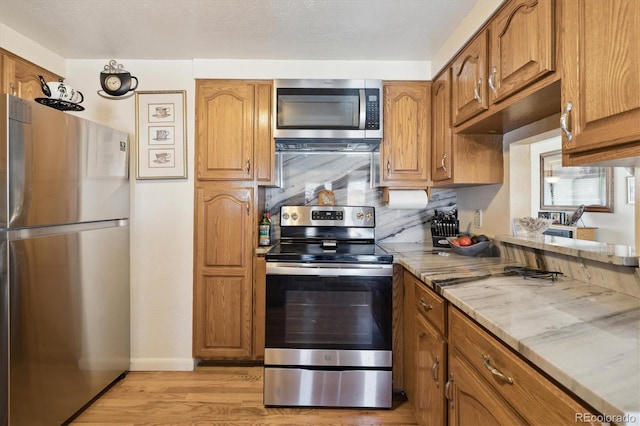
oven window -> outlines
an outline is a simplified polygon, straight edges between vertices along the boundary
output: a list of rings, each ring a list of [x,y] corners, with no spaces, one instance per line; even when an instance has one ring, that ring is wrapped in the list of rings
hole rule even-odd
[[[346,344],[371,345],[373,341],[374,326],[371,304],[372,300],[370,291],[339,291],[287,290],[285,298],[285,343],[290,344],[300,343],[307,344]]]
[[[266,326],[265,343],[268,348],[327,349],[391,350],[391,325],[392,309],[391,302],[392,277],[319,277],[276,275],[268,275],[266,297]]]

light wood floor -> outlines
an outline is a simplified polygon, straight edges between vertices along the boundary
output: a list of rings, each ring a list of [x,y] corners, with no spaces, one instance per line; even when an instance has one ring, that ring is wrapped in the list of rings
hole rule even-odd
[[[416,425],[412,404],[395,394],[392,409],[273,408],[265,408],[262,403],[262,367],[200,367],[192,372],[130,372],[124,379],[117,383],[74,420],[70,425],[360,425]]]

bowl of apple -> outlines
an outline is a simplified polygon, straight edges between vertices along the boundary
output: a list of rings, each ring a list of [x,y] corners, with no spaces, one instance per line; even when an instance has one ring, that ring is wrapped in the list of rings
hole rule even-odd
[[[451,248],[455,253],[466,256],[476,256],[485,250],[489,245],[491,241],[486,235],[463,235],[465,234],[454,237],[447,237],[447,240]]]

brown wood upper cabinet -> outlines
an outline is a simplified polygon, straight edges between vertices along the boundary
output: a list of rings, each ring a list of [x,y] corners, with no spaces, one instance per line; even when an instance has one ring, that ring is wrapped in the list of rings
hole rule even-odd
[[[636,0],[612,0],[604,2],[596,0],[563,2],[562,37],[563,48],[562,79],[562,106],[561,127],[563,131],[563,165],[574,165],[605,162],[612,165],[638,165],[640,154],[640,2]]]
[[[483,30],[472,40],[456,58],[451,65],[452,75],[452,110],[453,122],[456,126],[487,110],[489,106],[488,98],[487,69],[488,41],[488,30]]]
[[[490,98],[492,102],[498,102],[555,70],[555,6],[553,0],[514,0],[508,2],[492,20],[490,26],[490,52],[488,85],[490,89]]]
[[[409,81],[396,82],[386,81],[384,85],[384,130],[381,154],[381,185],[387,187],[402,188],[418,187],[422,188],[430,184],[430,158],[431,154],[430,143],[430,92],[431,82],[423,81]]]
[[[446,68],[433,82],[431,93],[432,113],[432,139],[431,143],[432,153],[432,168],[431,172],[433,181],[436,182],[451,179],[453,170],[451,115],[450,99],[451,95],[450,86],[450,69]]]
[[[27,100],[33,100],[44,96],[38,76],[42,75],[46,82],[60,80],[62,77],[4,50],[0,49],[0,76],[1,86],[0,93],[6,93]]]
[[[275,154],[275,147],[271,132],[271,104],[272,86],[271,81],[222,80],[198,80],[196,84],[197,112],[196,116],[197,142],[199,148],[196,159],[196,168],[197,178],[203,180],[255,180],[262,184],[270,184],[273,180],[273,158]]]

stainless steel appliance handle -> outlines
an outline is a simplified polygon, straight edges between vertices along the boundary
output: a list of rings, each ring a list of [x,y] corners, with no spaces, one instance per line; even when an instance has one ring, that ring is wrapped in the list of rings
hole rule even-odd
[[[266,271],[266,275],[279,275],[322,276],[332,277],[345,276],[358,276],[385,277],[393,275],[393,264],[371,264],[351,263],[347,264],[331,263],[293,263],[267,262]]]
[[[359,93],[359,127],[360,131],[365,129],[366,117],[366,99],[365,90],[360,88]]]

